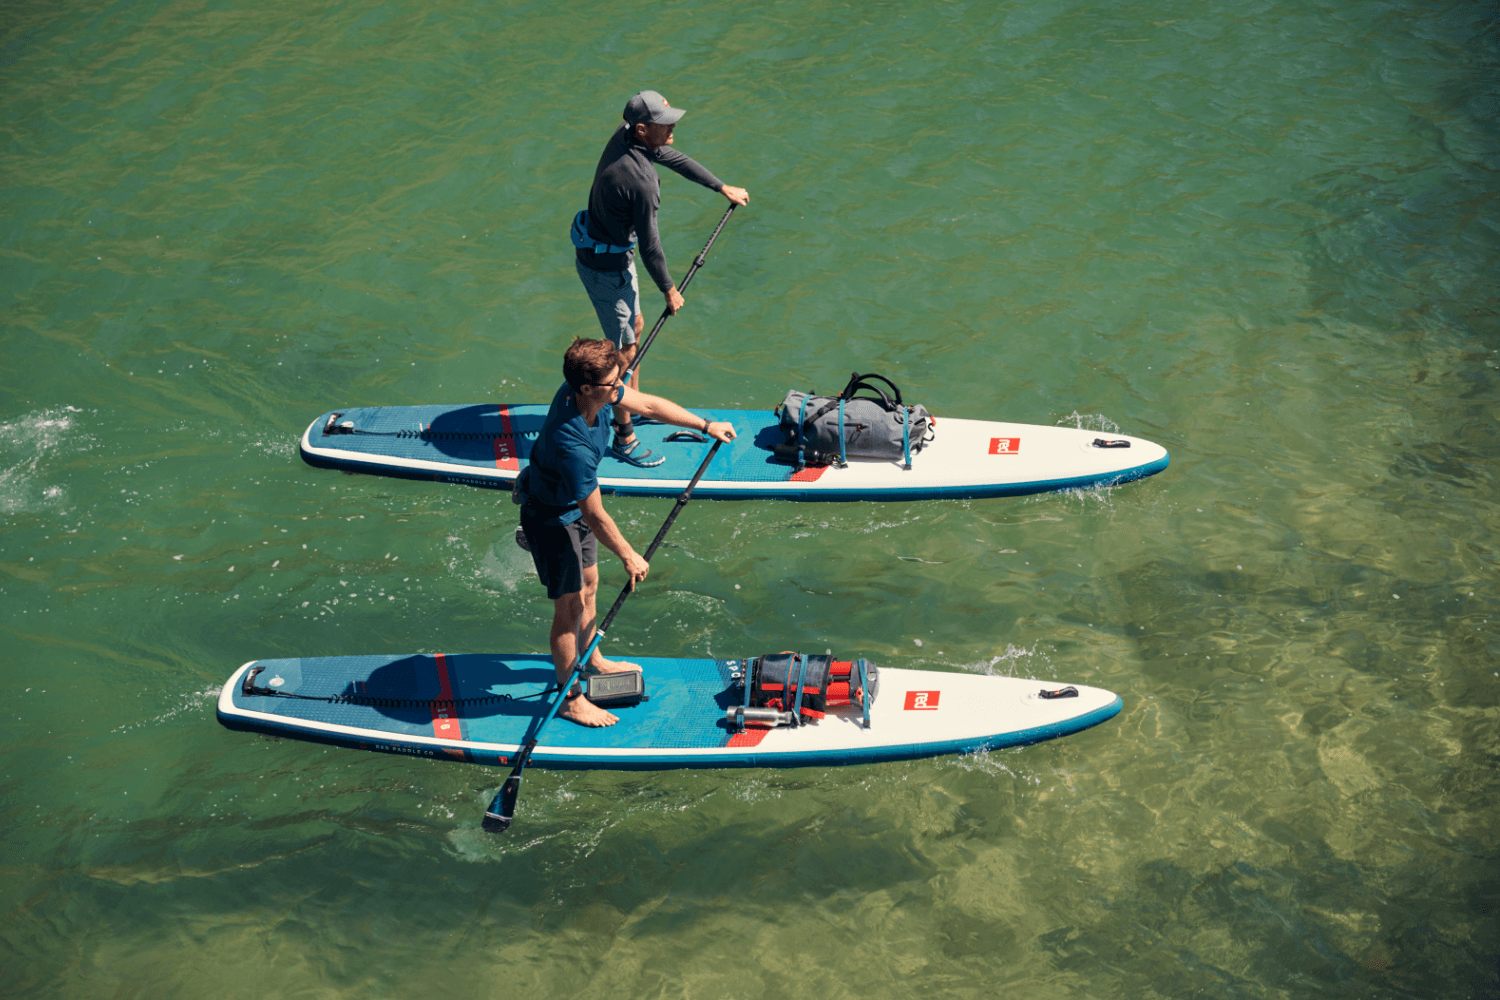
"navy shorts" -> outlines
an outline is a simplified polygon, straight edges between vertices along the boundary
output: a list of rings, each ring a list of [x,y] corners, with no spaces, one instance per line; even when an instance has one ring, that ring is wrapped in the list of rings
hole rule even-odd
[[[528,516],[530,511],[523,509],[521,524],[534,565],[550,599],[555,600],[583,589],[583,570],[597,565],[597,538],[582,518],[565,525],[546,524],[546,518]]]

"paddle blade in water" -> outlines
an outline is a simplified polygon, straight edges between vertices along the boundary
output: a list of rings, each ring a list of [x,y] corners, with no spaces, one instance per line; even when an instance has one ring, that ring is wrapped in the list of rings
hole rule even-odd
[[[486,832],[497,833],[503,832],[510,826],[513,819],[518,799],[521,776],[514,773],[509,776],[485,813],[481,826]]]

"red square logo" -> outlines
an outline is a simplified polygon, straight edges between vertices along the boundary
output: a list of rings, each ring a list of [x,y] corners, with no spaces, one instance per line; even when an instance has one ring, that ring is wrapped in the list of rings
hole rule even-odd
[[[1021,439],[1017,437],[1009,438],[990,438],[989,455],[1009,455],[1018,453]]]
[[[907,691],[905,696],[904,711],[937,710],[941,691]]]

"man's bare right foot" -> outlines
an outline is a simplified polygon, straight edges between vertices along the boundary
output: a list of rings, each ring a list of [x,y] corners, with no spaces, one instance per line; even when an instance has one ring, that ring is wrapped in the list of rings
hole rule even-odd
[[[559,716],[588,727],[606,727],[619,722],[618,717],[600,707],[595,705],[581,695],[566,702],[558,712]]]

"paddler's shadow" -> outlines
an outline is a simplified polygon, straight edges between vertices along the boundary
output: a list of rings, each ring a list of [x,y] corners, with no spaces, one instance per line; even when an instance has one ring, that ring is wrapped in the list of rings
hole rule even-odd
[[[438,657],[420,654],[381,664],[363,679],[349,682],[340,695],[345,702],[370,707],[383,716],[409,724],[429,724],[449,710],[465,721],[500,716],[524,718],[542,716],[548,708],[548,693],[555,691],[555,675],[549,655],[503,656],[488,654],[461,654]]]
[[[772,424],[760,428],[755,437],[754,442],[755,447],[768,453],[765,460],[766,464],[785,467],[796,463],[777,455],[774,450],[777,446],[782,444],[785,439],[779,424]]]
[[[494,404],[481,404],[446,411],[415,434],[418,438],[439,454],[462,462],[492,465],[498,460],[516,457],[529,457],[530,447],[545,420],[545,414],[520,414],[501,416],[499,407]]]

